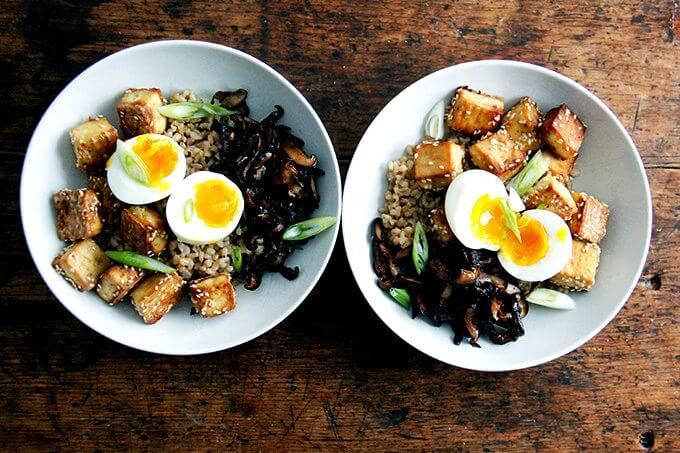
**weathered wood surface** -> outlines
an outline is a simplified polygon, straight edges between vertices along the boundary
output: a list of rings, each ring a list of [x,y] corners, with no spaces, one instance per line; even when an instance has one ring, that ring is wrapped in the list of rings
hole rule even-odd
[[[0,107],[0,217],[7,240],[0,254],[0,449],[221,448],[460,449],[464,450],[559,449],[635,450],[648,446],[667,451],[680,449],[680,331],[679,327],[680,210],[680,11],[677,1],[531,1],[481,2],[475,0],[414,2],[305,1],[261,2],[170,1],[160,4],[138,0],[107,2],[7,0],[0,11],[0,88],[4,97]],[[185,38],[208,40],[240,48],[266,61],[292,81],[317,109],[332,136],[344,171],[368,122],[391,97],[420,76],[454,63],[483,58],[512,58],[544,65],[583,83],[610,105],[632,135],[643,157],[654,196],[654,235],[649,260],[634,295],[614,321],[584,347],[545,366],[507,374],[483,374],[449,367],[422,355],[392,335],[373,314],[352,281],[341,245],[320,284],[300,309],[270,333],[233,350],[192,358],[154,356],[122,347],[94,333],[71,316],[49,293],[29,259],[19,224],[18,183],[25,146],[40,115],[63,86],[86,66],[115,51],[150,39]],[[342,304],[327,303],[341,283],[345,292]]]

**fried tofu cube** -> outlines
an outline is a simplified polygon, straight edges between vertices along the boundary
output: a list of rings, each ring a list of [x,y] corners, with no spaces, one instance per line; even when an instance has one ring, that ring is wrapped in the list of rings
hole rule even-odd
[[[215,317],[230,311],[236,307],[235,291],[228,274],[216,274],[218,275],[193,280],[189,285],[189,293],[193,304],[196,310],[201,316],[208,317]]]
[[[56,224],[58,237],[64,241],[72,241],[94,237],[102,231],[103,227],[103,222],[100,213],[100,202],[95,191],[88,189],[64,189],[54,194],[53,201],[57,218]]]
[[[142,254],[151,255],[159,255],[165,248],[168,241],[168,237],[163,219],[158,212],[146,206],[132,206],[127,208],[123,209],[121,217],[121,235],[125,243],[135,251]]]
[[[453,179],[463,171],[463,163],[465,152],[463,147],[455,143],[448,141],[430,143],[422,143],[416,146],[414,150],[414,177],[422,187],[430,189],[439,189],[447,187]]]
[[[99,116],[86,122],[74,127],[70,131],[70,137],[76,158],[76,166],[80,171],[93,172],[103,169],[108,158],[115,150],[117,141],[119,137],[118,132],[109,122],[104,116]]]
[[[146,324],[153,324],[160,320],[165,314],[181,300],[184,283],[184,280],[176,273],[165,274],[161,273],[155,273],[143,281],[130,292],[132,303],[137,312],[143,319]]]
[[[557,214],[565,220],[569,220],[578,210],[575,202],[571,194],[565,185],[558,181],[554,176],[547,174],[540,179],[525,196],[523,200],[528,209],[540,208],[549,210]]]
[[[587,128],[583,123],[569,108],[566,104],[562,105],[551,110],[547,113],[540,128],[540,132],[543,139],[547,146],[559,157],[566,159],[577,155],[584,137]]]
[[[578,210],[568,223],[571,231],[574,236],[589,242],[598,243],[602,240],[606,233],[606,226],[609,215],[609,207],[595,198],[583,192],[573,192],[572,190],[571,194],[577,205]]]
[[[481,169],[488,171],[496,175],[501,179],[505,181],[513,177],[524,165],[527,159],[527,152],[523,150],[521,146],[512,139],[503,127],[496,132],[478,141],[471,146],[469,150],[474,165]]]
[[[106,269],[110,265],[110,261],[101,248],[91,239],[86,239],[75,242],[66,248],[53,260],[52,267],[79,291],[91,291],[95,286],[100,276]]]
[[[570,174],[573,168],[577,156],[573,156],[563,159],[557,156],[551,150],[543,150],[542,155],[547,158],[549,163],[548,172],[552,175],[559,181],[569,187],[571,181]]]
[[[595,282],[595,277],[599,263],[600,255],[600,248],[597,244],[581,241],[576,239],[572,241],[572,255],[567,265],[557,274],[550,279],[551,283],[570,290],[581,291],[587,291],[591,289]]]
[[[108,184],[107,178],[104,176],[89,175],[88,180],[88,187],[98,193],[100,203],[100,211],[104,223],[110,226],[117,226],[120,220],[122,209],[127,205],[115,197]]]
[[[146,88],[134,89],[132,88],[125,91],[116,108],[119,116],[121,128],[127,138],[147,133],[163,134],[167,124],[166,118],[158,112],[158,108],[164,105],[164,100],[161,91],[157,88]]]
[[[482,134],[496,129],[499,124],[504,111],[504,102],[498,97],[471,90],[466,87],[459,87],[456,91],[451,107],[447,114],[447,123],[450,128],[467,134],[476,135]]]
[[[96,291],[100,297],[110,305],[113,306],[119,303],[144,276],[144,271],[140,269],[125,265],[115,264],[111,266],[102,274],[96,287]]]
[[[517,143],[524,152],[531,152],[541,147],[542,141],[538,134],[538,127],[541,117],[541,115],[535,102],[529,97],[524,97],[503,116],[501,124],[508,132],[509,136]]]
[[[446,218],[444,207],[440,206],[432,210],[429,220],[431,229],[437,239],[443,244],[453,241],[454,235]]]

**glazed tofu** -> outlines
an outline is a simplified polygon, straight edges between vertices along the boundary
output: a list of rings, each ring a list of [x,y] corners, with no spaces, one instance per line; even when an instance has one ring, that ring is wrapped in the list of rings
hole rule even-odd
[[[76,166],[79,170],[87,172],[95,172],[103,169],[108,158],[115,150],[117,141],[119,137],[117,130],[112,126],[106,118],[101,115],[93,119],[91,118],[86,122],[75,127],[70,130],[70,138],[73,146],[76,159]]]
[[[444,207],[440,205],[440,207],[433,209],[430,215],[430,224],[431,230],[440,243],[444,244],[453,241],[454,235],[446,218]]]
[[[100,212],[100,202],[95,191],[88,189],[65,189],[56,193],[53,197],[53,201],[57,219],[56,223],[57,233],[60,239],[64,241],[72,241],[94,237],[101,232],[103,228],[103,224]]]
[[[527,152],[523,150],[521,146],[512,139],[503,127],[496,132],[480,140],[472,145],[469,150],[474,165],[481,169],[488,171],[496,175],[504,181],[508,180],[518,172],[524,165],[527,159]]]
[[[541,178],[532,188],[523,200],[528,209],[540,208],[549,210],[557,214],[565,220],[569,220],[578,210],[575,202],[571,194],[564,184],[560,182],[553,176],[549,174]]]
[[[123,209],[121,217],[121,235],[125,243],[138,253],[149,255],[158,255],[164,250],[167,244],[168,240],[165,223],[159,213],[152,209],[146,206],[132,206],[127,208]]]
[[[429,189],[438,189],[447,187],[454,178],[463,171],[463,161],[465,154],[464,148],[457,144],[447,141],[427,143],[422,143],[416,146],[414,150],[414,177],[422,187]]]
[[[132,303],[137,312],[143,319],[146,324],[153,324],[160,320],[165,314],[181,300],[184,281],[177,273],[164,274],[162,273],[156,273],[147,278],[130,292]]]
[[[110,261],[101,248],[91,239],[84,239],[76,242],[66,248],[53,260],[52,267],[79,291],[89,291],[93,289],[97,283],[100,276],[106,269],[110,265]]]
[[[609,209],[606,204],[587,194],[582,192],[571,192],[572,196],[576,203],[578,210],[568,223],[571,231],[573,235],[583,240],[594,243],[598,243],[602,240],[606,233],[606,226],[609,214]]]
[[[569,108],[566,104],[562,105],[551,110],[547,113],[540,128],[541,136],[548,147],[559,157],[566,159],[577,155],[586,131],[586,127],[582,122]]]
[[[504,111],[504,103],[500,98],[487,94],[471,90],[466,87],[460,87],[456,91],[451,107],[447,114],[447,123],[450,128],[467,134],[476,135],[482,134],[496,129],[499,124]]]
[[[600,253],[600,248],[597,244],[581,241],[576,239],[572,241],[572,255],[567,265],[557,274],[549,280],[554,284],[570,290],[581,291],[586,291],[591,289],[595,282],[595,277],[599,263]]]
[[[228,274],[217,274],[217,275],[194,280],[189,285],[189,293],[193,304],[196,310],[201,316],[208,317],[215,317],[230,311],[236,307],[235,291]]]
[[[569,187],[571,182],[570,174],[573,168],[577,156],[573,156],[563,159],[557,156],[551,150],[542,150],[542,155],[548,159],[549,163],[548,172],[559,181]]]
[[[518,144],[523,152],[530,152],[539,148],[542,144],[538,134],[538,128],[541,117],[540,113],[536,104],[530,97],[524,97],[503,116],[501,124],[507,131],[510,137]]]
[[[158,108],[164,105],[164,100],[161,91],[157,88],[148,88],[132,89],[132,88],[125,91],[116,108],[119,116],[121,128],[127,138],[147,133],[151,133],[162,134],[167,126],[166,118],[158,112]]]
[[[103,272],[96,287],[96,291],[100,297],[110,305],[117,305],[144,276],[144,271],[127,265],[114,264]]]
[[[88,177],[88,187],[98,193],[100,203],[100,213],[105,224],[110,226],[117,226],[120,220],[122,209],[127,205],[115,197],[108,184],[106,176],[98,176],[92,175]]]

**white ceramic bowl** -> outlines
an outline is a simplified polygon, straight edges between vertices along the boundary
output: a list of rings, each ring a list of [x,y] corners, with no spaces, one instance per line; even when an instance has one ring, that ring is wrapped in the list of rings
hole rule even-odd
[[[224,46],[196,41],[160,41],[136,46],[111,55],[90,67],[72,81],[51,104],[38,125],[28,147],[21,178],[20,201],[23,226],[30,253],[42,277],[56,297],[80,320],[98,332],[122,344],[152,352],[187,355],[217,351],[238,345],[267,331],[279,323],[303,301],[317,282],[329,259],[338,233],[338,225],[310,241],[290,257],[286,264],[301,267],[298,279],[289,282],[277,274],[267,274],[260,288],[253,292],[237,287],[237,309],[213,320],[190,315],[190,301],[183,301],[155,325],[146,326],[128,303],[111,308],[93,293],[78,293],[50,267],[51,261],[65,245],[57,238],[51,196],[58,189],[86,187],[86,179],[74,166],[74,157],[68,134],[69,129],[91,115],[104,114],[114,125],[118,125],[115,104],[125,89],[131,87],[159,87],[166,95],[189,87],[208,100],[216,90],[243,88],[249,91],[248,102],[254,118],[264,118],[277,103],[286,110],[282,121],[306,142],[306,148],[317,155],[326,174],[318,180],[322,204],[315,214],[340,216],[341,186],[338,165],[330,139],[317,114],[296,88],[273,69],[252,56]]]
[[[401,338],[424,353],[449,364],[469,369],[495,371],[519,369],[543,363],[566,354],[589,340],[611,321],[629,297],[639,277],[648,251],[651,228],[651,199],[645,171],[635,146],[620,122],[605,104],[579,84],[557,73],[541,67],[513,61],[477,61],[453,66],[433,73],[409,86],[388,103],[369,126],[355,152],[345,183],[343,218],[343,234],[347,255],[356,281],[374,311]],[[607,236],[602,243],[602,255],[595,287],[588,293],[574,295],[578,308],[572,311],[558,311],[532,305],[524,322],[527,333],[516,342],[500,346],[483,339],[479,350],[464,342],[459,347],[452,343],[451,327],[434,327],[420,317],[415,320],[376,286],[370,251],[370,225],[383,201],[386,186],[386,168],[388,161],[400,156],[406,145],[417,143],[421,137],[425,116],[437,101],[450,98],[455,88],[467,84],[476,89],[505,97],[507,107],[526,94],[535,99],[543,112],[562,103],[567,103],[589,127],[576,166],[582,172],[573,185],[608,203],[611,210]]]

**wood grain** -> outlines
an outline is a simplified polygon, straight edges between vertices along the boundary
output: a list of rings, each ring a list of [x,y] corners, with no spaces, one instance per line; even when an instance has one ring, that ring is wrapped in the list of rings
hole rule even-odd
[[[0,219],[8,239],[0,255],[0,446],[3,450],[48,449],[304,449],[633,450],[649,446],[663,451],[680,450],[680,331],[678,327],[680,274],[680,57],[677,1],[480,1],[378,2],[340,1],[227,2],[174,0],[161,3],[132,0],[119,2],[7,0],[0,11],[0,88],[4,102],[0,103]],[[635,293],[614,321],[597,337],[573,353],[541,367],[507,374],[476,373],[449,367],[424,356],[391,334],[370,310],[352,281],[341,245],[320,284],[297,312],[268,334],[233,350],[192,358],[154,356],[122,347],[87,329],[56,302],[38,276],[27,253],[19,222],[18,183],[25,148],[38,118],[62,87],[83,69],[109,53],[147,40],[185,38],[214,41],[242,49],[274,66],[303,92],[323,119],[334,142],[344,172],[365,127],[388,100],[413,81],[430,72],[455,63],[484,58],[511,58],[544,65],[581,82],[606,102],[621,119],[638,146],[647,170],[654,199],[654,234],[649,259]],[[342,303],[328,303],[340,285],[345,292]]]

